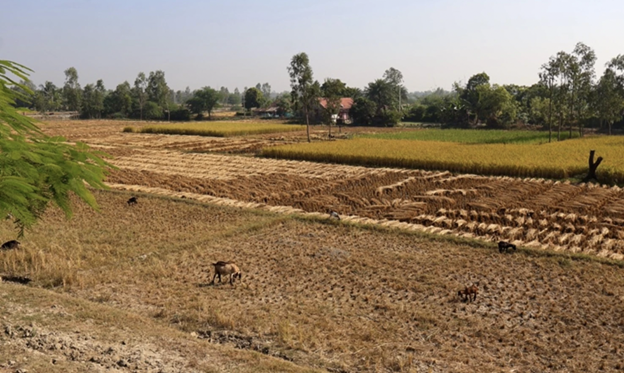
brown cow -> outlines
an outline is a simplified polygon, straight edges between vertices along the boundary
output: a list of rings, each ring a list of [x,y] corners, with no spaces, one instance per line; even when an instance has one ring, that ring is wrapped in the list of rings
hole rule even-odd
[[[465,287],[463,290],[458,291],[458,296],[464,301],[475,301],[478,293],[478,283]]]
[[[219,261],[211,264],[215,267],[215,273],[213,277],[212,283],[213,285],[217,276],[219,277],[219,282],[222,283],[222,275],[226,276],[229,275],[230,277],[230,284],[233,285],[234,280],[238,277],[239,280],[242,280],[242,274],[239,268],[235,263],[230,262]]]

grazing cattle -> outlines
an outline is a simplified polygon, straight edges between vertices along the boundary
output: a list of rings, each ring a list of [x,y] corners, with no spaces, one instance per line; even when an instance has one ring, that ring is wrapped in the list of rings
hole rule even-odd
[[[21,243],[15,240],[11,240],[6,242],[0,246],[0,249],[5,250],[18,249],[20,244]]]
[[[333,211],[330,211],[329,216],[330,214],[330,219],[333,218],[338,220],[342,220],[341,219],[337,212]]]
[[[222,283],[222,275],[225,276],[230,275],[230,284],[233,285],[234,280],[238,277],[239,280],[242,280],[242,274],[239,268],[235,263],[231,262],[219,261],[211,264],[215,267],[215,273],[213,277],[212,283],[213,285],[217,276],[219,277],[219,282]]]
[[[129,199],[128,199],[127,203],[130,207],[130,205],[134,205],[138,203],[137,199],[138,198],[134,196]]]
[[[517,250],[517,249],[516,245],[510,243],[505,241],[500,241],[498,244],[499,252],[502,253],[506,252],[511,249],[515,250],[513,251]]]
[[[478,283],[465,287],[463,290],[458,291],[458,296],[464,301],[475,301],[478,293]]]

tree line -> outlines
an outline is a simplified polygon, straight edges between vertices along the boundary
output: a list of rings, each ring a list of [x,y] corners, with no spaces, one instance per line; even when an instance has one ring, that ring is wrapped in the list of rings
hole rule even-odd
[[[167,84],[164,71],[159,70],[146,74],[140,71],[132,85],[127,81],[117,85],[115,89],[106,89],[101,79],[82,87],[79,82],[78,70],[71,67],[64,71],[65,81],[63,87],[57,87],[53,82],[47,81],[37,87],[30,81],[23,81],[11,88],[19,94],[14,106],[28,108],[39,112],[62,111],[78,112],[81,118],[90,119],[108,118],[113,119],[127,118],[157,120],[163,119],[178,120],[189,120],[194,113],[201,120],[206,112],[209,118],[213,111],[222,106],[227,106],[235,110],[244,107],[260,107],[268,104],[277,94],[271,91],[270,83],[257,84],[254,88],[246,88],[242,94],[237,87],[231,93],[226,86],[217,90],[207,86],[193,91],[188,87],[184,90],[173,91]],[[259,93],[257,98],[246,105],[246,97],[250,97],[248,91],[255,91]]]
[[[482,124],[494,128],[504,128],[517,123],[540,125],[549,130],[551,141],[555,130],[558,141],[562,138],[562,131],[567,131],[570,138],[576,131],[581,137],[585,127],[601,128],[611,133],[614,124],[624,125],[624,55],[619,55],[613,58],[607,63],[601,76],[597,79],[595,69],[596,56],[594,50],[582,43],[578,43],[571,52],[560,51],[541,66],[538,81],[530,86],[490,84],[489,77],[486,73],[480,73],[471,77],[465,85],[455,83],[452,92],[437,91],[417,98],[407,111],[405,119],[415,121],[434,122],[459,125],[473,125]]]
[[[457,126],[485,126],[491,128],[506,128],[515,124],[527,124],[538,125],[548,128],[551,141],[555,130],[558,141],[562,138],[562,131],[566,129],[570,138],[575,130],[582,137],[584,128],[589,126],[603,128],[611,135],[614,124],[624,125],[624,55],[619,55],[608,62],[601,77],[596,79],[595,67],[596,57],[595,52],[585,44],[579,42],[570,53],[562,51],[558,53],[541,66],[538,82],[530,86],[491,84],[489,76],[484,72],[473,75],[466,84],[454,83],[452,91],[437,90],[425,93],[408,93],[404,86],[402,73],[393,67],[386,70],[382,77],[368,84],[363,90],[347,87],[338,79],[327,79],[322,86],[312,79],[312,72],[307,55],[303,53],[294,56],[288,69],[291,78],[292,96],[295,107],[303,108],[301,117],[308,112],[307,105],[321,96],[329,101],[338,97],[351,97],[355,100],[350,112],[353,122],[360,125],[394,125],[400,121],[431,122]],[[327,106],[329,114],[337,112],[335,107]],[[306,90],[302,90],[302,81],[308,82]]]
[[[624,100],[624,55],[619,55],[608,62],[602,75],[597,79],[595,71],[596,56],[594,50],[579,42],[571,52],[559,52],[542,65],[537,83],[529,86],[491,84],[489,76],[484,72],[475,74],[465,84],[455,83],[450,91],[439,89],[427,93],[408,92],[403,83],[403,74],[392,66],[362,89],[348,86],[338,78],[328,78],[322,83],[314,79],[309,57],[304,52],[293,56],[287,69],[291,82],[291,91],[284,93],[273,92],[269,82],[231,92],[224,86],[217,90],[207,86],[192,92],[188,87],[183,91],[174,91],[168,87],[163,70],[139,74],[132,85],[127,81],[120,84],[113,90],[107,90],[101,80],[83,87],[78,83],[78,73],[74,67],[65,70],[65,85],[59,88],[49,81],[37,87],[28,82],[22,82],[34,92],[30,95],[20,92],[26,98],[15,103],[39,111],[71,110],[79,112],[82,118],[123,118],[189,120],[193,114],[200,119],[206,114],[210,118],[214,110],[221,106],[250,111],[255,108],[274,107],[279,115],[291,113],[305,121],[332,123],[331,117],[340,111],[340,98],[349,97],[354,101],[350,114],[354,124],[392,126],[401,121],[432,122],[458,126],[486,126],[492,128],[505,128],[518,123],[539,125],[549,129],[551,135],[560,139],[564,130],[570,137],[575,130],[582,136],[584,127],[601,127],[611,133],[613,127],[623,124]],[[319,98],[325,98],[326,106],[319,116],[318,106]]]

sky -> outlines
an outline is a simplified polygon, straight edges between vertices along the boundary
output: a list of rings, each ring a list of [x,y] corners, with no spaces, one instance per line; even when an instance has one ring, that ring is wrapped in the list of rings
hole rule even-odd
[[[315,0],[218,0],[0,0],[0,58],[23,64],[36,71],[30,76],[35,84],[49,80],[62,87],[64,80],[64,70],[72,66],[77,69],[81,86],[103,79],[105,86],[112,89],[127,79],[132,85],[138,73],[163,70],[169,85],[173,90],[196,89],[205,86],[243,89],[267,81],[275,92],[289,89],[288,66],[293,55],[304,51],[308,54],[315,79],[338,78],[350,86],[363,88],[370,82],[381,77],[386,69],[393,67],[403,72],[405,85],[409,91],[433,90],[439,87],[450,90],[454,82],[466,82],[474,73],[487,72],[492,83],[528,85],[537,82],[540,66],[560,50],[571,52],[578,41],[592,47],[597,54],[596,73],[602,74],[606,61],[624,52],[624,1],[617,0]]]

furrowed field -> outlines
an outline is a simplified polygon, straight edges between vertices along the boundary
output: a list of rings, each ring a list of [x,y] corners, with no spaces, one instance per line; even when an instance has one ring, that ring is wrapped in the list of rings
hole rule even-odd
[[[139,130],[142,133],[172,134],[223,137],[240,136],[245,135],[300,131],[306,127],[298,125],[287,125],[279,123],[268,123],[239,121],[231,122],[219,121],[217,122],[183,123],[177,124],[156,125],[144,127]]]
[[[0,369],[63,372],[103,371],[176,372],[410,372],[579,372],[624,370],[624,316],[620,310],[624,295],[624,188],[556,180],[475,175],[401,168],[371,167],[252,157],[263,148],[307,141],[306,131],[229,137],[217,137],[121,132],[128,123],[139,129],[153,123],[118,121],[60,121],[43,124],[44,132],[86,143],[109,154],[115,167],[105,180],[113,191],[95,191],[99,213],[72,199],[76,214],[69,222],[59,210],[47,210],[40,223],[26,233],[19,250],[0,250],[0,276],[25,276],[33,280],[27,286],[10,283],[0,284]],[[416,154],[440,148],[465,162],[467,153],[494,149],[499,158],[524,162],[540,150],[544,165],[562,162],[544,151],[579,153],[576,172],[585,173],[589,148],[606,159],[599,169],[617,166],[619,138],[590,138],[547,145],[517,144],[465,144],[411,140],[356,139],[327,142],[327,127],[312,127],[313,147],[326,147],[336,154],[358,143],[372,152],[375,146],[401,153],[398,144]],[[242,268],[242,281],[212,285],[212,262],[231,259]],[[476,302],[461,302],[456,292],[477,281],[480,289]],[[389,128],[343,128],[342,136],[403,131]],[[12,220],[0,221],[0,236],[8,240],[16,237]],[[500,239],[519,245],[514,253],[500,254],[495,246]],[[125,201],[136,195],[139,203],[131,206]],[[328,217],[331,209],[340,215],[340,221]]]
[[[1,284],[0,364],[12,359],[23,350],[32,352],[13,370],[72,372],[96,371],[187,372],[313,372],[315,367],[334,372],[528,372],[533,371],[576,372],[613,371],[624,367],[624,316],[618,311],[624,296],[624,271],[615,265],[521,251],[511,255],[501,255],[490,245],[451,239],[432,240],[411,232],[369,229],[345,223],[200,203],[187,199],[140,195],[137,206],[127,206],[128,192],[97,192],[100,214],[76,204],[76,217],[68,222],[60,211],[48,211],[41,222],[21,240],[24,249],[0,253],[0,271],[30,276],[34,281],[21,293],[17,285]],[[210,285],[213,261],[230,259],[241,265],[243,280],[234,284]],[[482,290],[474,303],[462,303],[456,291],[470,282],[479,282]],[[0,228],[3,237],[11,233],[11,222],[3,221]]]
[[[597,154],[605,159],[598,169],[598,175],[604,183],[624,183],[624,137],[594,137],[543,144],[477,144],[434,141],[372,139],[368,138],[358,138],[348,141],[288,145],[266,149],[261,153],[267,157],[349,164],[355,165],[399,167],[492,175],[500,175],[518,177],[533,177],[563,179],[579,176],[587,172],[587,161],[590,150],[596,150]]]

